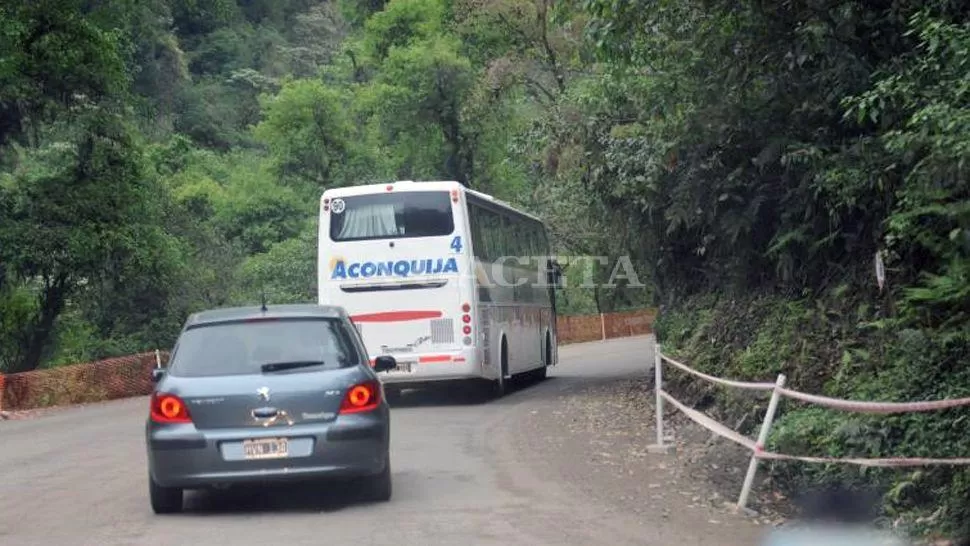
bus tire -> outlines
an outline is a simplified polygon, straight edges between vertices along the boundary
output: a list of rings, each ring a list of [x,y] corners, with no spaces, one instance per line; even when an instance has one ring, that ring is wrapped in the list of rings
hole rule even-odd
[[[402,391],[403,389],[399,387],[393,387],[385,386],[385,395],[389,404],[396,404],[400,402],[403,395]]]
[[[536,371],[535,375],[539,381],[546,380],[548,368],[551,364],[552,353],[551,350],[551,341],[549,336],[547,333],[545,343],[542,366]]]
[[[508,353],[506,340],[503,336],[501,344],[500,359],[500,369],[498,377],[492,384],[492,391],[491,393],[493,398],[500,398],[506,394],[506,383],[505,379],[508,369]]]
[[[546,338],[546,344],[545,351],[546,359],[545,363],[546,367],[554,365],[553,360],[553,347],[552,343],[551,334],[547,331]]]

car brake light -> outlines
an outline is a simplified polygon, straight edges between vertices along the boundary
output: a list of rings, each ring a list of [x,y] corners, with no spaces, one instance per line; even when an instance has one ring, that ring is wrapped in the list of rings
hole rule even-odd
[[[355,385],[348,390],[341,405],[339,412],[340,414],[355,413],[370,411],[377,408],[381,402],[380,395],[380,387],[379,383],[373,381],[369,381]]]
[[[157,423],[191,423],[191,418],[186,405],[182,399],[176,395],[156,392],[152,394],[151,403],[151,420]]]

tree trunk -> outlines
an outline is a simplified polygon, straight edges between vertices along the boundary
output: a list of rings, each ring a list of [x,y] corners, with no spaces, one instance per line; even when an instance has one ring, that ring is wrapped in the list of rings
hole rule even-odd
[[[62,311],[64,307],[68,290],[66,274],[60,274],[53,280],[49,278],[45,279],[45,286],[41,296],[39,315],[35,323],[29,326],[22,353],[24,357],[19,363],[15,363],[11,373],[36,370],[40,365],[44,355],[44,351],[48,346],[56,319]]]

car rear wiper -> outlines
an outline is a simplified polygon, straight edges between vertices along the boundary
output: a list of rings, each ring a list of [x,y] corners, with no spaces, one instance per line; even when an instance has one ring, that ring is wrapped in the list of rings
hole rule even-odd
[[[307,367],[320,366],[325,365],[325,361],[287,361],[285,362],[278,362],[262,364],[261,369],[262,372],[271,372],[287,370]]]

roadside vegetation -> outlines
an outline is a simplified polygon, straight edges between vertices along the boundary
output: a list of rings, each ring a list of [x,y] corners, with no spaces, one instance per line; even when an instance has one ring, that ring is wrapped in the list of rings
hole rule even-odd
[[[630,257],[647,289],[628,286],[622,276],[612,288],[567,287],[559,303],[565,313],[605,311],[649,304],[661,304],[660,339],[694,364],[726,376],[765,379],[783,371],[798,389],[851,398],[906,401],[970,395],[967,359],[970,336],[970,200],[967,172],[970,142],[970,6],[949,0],[903,2],[700,0],[384,0],[326,2],[317,0],[44,0],[0,5],[0,371],[10,373],[169,346],[187,312],[207,307],[258,302],[262,290],[274,302],[314,301],[317,203],[324,188],[395,179],[456,179],[538,213],[550,224],[560,254]],[[806,454],[952,456],[970,453],[965,411],[866,419],[790,406],[772,438],[778,449]],[[776,466],[779,481],[792,487],[829,478],[884,484],[888,516],[932,516],[923,524],[968,533],[970,474],[960,468],[860,473],[856,468]],[[745,411],[722,397],[704,397],[719,412]],[[873,271],[877,252],[886,268],[885,286],[879,289]],[[614,261],[594,267],[592,279],[608,280]],[[566,277],[581,279],[588,261],[573,264]]]

